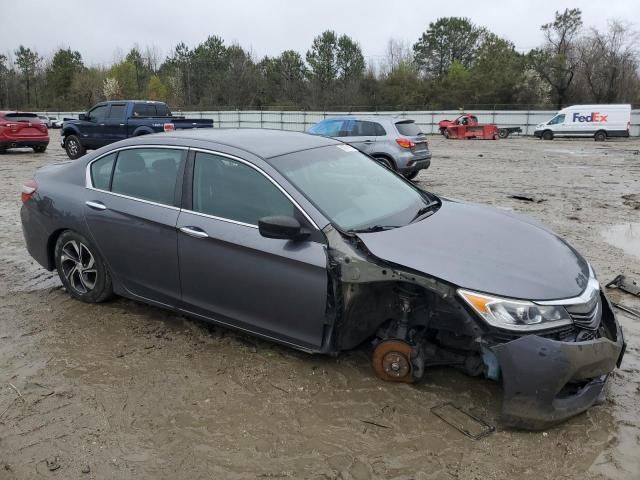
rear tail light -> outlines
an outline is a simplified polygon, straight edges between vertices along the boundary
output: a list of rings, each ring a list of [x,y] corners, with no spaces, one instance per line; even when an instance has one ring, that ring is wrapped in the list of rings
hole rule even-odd
[[[399,146],[403,148],[411,148],[415,147],[415,143],[408,139],[404,138],[397,138],[396,141]]]
[[[23,184],[21,195],[21,199],[23,203],[25,203],[30,200],[37,190],[38,186],[35,180],[29,180]]]
[[[41,130],[41,131],[46,132],[48,131],[48,129],[47,125],[43,123],[44,124],[40,124],[39,126]]]
[[[163,127],[164,131],[164,132],[168,132],[176,130],[175,129],[175,125],[172,123],[164,123]]]

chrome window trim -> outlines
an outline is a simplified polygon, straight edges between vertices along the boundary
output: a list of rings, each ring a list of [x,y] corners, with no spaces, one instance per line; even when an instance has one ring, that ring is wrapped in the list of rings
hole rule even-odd
[[[216,220],[234,224],[251,228],[258,229],[258,226],[222,217],[220,217],[191,210],[185,209],[181,209],[181,211],[187,213],[202,217],[208,218]]]
[[[151,205],[162,207],[176,211],[180,211],[181,209],[177,207],[170,205],[163,204],[144,199],[130,196],[114,192],[104,190],[92,187],[86,187],[87,190],[90,190],[100,192],[114,196],[126,199],[132,200]]]
[[[243,159],[233,155],[202,148],[191,148],[192,151],[197,152],[225,157],[243,164],[255,170],[269,180],[277,189],[281,191],[285,196],[303,215],[316,230],[321,230],[315,222],[291,195],[282,188],[269,174],[259,167]],[[201,215],[216,219],[247,226],[258,228],[257,225],[249,224],[231,219],[222,218],[202,213]],[[200,214],[200,212],[195,212],[191,210],[185,210],[191,213]]]

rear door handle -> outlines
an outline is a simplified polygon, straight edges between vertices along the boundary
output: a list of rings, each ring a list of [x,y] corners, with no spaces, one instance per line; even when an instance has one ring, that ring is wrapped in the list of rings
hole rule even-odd
[[[102,211],[107,209],[107,208],[102,202],[94,201],[87,201],[85,202],[87,206],[93,209]]]
[[[208,234],[203,230],[197,227],[190,226],[186,226],[184,227],[180,227],[179,230],[184,233],[193,237],[198,238],[207,238]]]
[[[369,139],[367,140],[365,140],[364,143],[366,144],[370,144],[374,143],[374,141]]]

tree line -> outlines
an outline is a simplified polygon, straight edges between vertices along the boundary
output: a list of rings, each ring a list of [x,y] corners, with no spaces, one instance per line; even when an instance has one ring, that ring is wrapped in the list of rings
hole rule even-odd
[[[550,108],[580,103],[640,103],[638,35],[629,24],[612,19],[605,30],[584,27],[580,9],[568,9],[556,13],[552,21],[541,26],[545,41],[539,47],[526,52],[519,52],[513,43],[472,22],[468,18],[444,17],[433,21],[413,45],[398,39],[389,39],[383,59],[367,62],[357,41],[347,35],[328,30],[318,35],[304,55],[289,49],[278,55],[259,59],[236,43],[228,46],[222,38],[212,35],[193,48],[181,42],[162,60],[156,47],[134,47],[110,66],[87,66],[79,51],[61,47],[47,60],[36,51],[22,45],[0,56],[0,107],[6,109],[57,110],[82,110],[104,99],[141,98],[166,101],[175,109],[253,108],[330,109],[364,108],[375,109],[451,109],[473,106],[516,108],[531,105]]]

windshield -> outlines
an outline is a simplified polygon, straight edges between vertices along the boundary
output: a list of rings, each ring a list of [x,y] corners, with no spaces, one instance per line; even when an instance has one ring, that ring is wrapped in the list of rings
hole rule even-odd
[[[343,231],[378,230],[407,225],[440,204],[437,197],[419,190],[374,160],[347,145],[335,145],[288,154],[273,159],[270,163],[319,209],[331,222]]]
[[[564,114],[559,114],[548,122],[548,125],[560,124],[564,122],[565,116]]]

